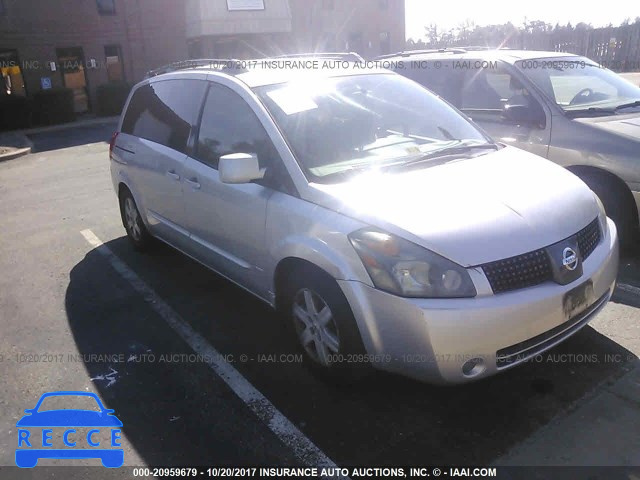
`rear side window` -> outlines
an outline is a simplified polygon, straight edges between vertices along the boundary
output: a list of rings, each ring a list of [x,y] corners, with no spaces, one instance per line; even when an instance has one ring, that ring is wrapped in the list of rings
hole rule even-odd
[[[184,153],[192,127],[196,122],[206,89],[207,82],[198,80],[167,80],[145,85],[137,89],[131,100],[123,121],[122,132],[158,143]]]

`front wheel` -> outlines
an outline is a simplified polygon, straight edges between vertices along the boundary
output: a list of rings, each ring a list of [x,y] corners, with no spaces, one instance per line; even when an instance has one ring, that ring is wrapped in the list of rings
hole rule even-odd
[[[371,370],[356,322],[349,304],[336,281],[323,271],[309,267],[300,270],[289,276],[285,297],[285,309],[299,345],[302,349],[305,356],[305,361],[312,371],[326,378],[333,380],[355,379],[363,377]]]
[[[638,235],[638,218],[636,212],[636,205],[633,197],[625,185],[615,181],[615,179],[605,175],[589,173],[581,176],[582,179],[589,187],[601,200],[605,209],[607,216],[613,220],[618,231],[618,235],[621,246],[626,249],[634,247],[637,241]]]

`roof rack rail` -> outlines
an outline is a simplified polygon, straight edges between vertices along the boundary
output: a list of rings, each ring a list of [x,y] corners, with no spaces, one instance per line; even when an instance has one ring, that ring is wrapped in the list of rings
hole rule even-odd
[[[237,66],[241,63],[239,60],[227,58],[228,59],[222,59],[204,58],[202,59],[194,59],[179,61],[148,71],[144,78],[149,78],[163,74],[181,70],[202,67],[210,67],[211,69],[222,70],[238,70]]]
[[[466,49],[458,48],[441,48],[439,49],[424,49],[403,51],[392,54],[387,54],[376,58],[381,59],[397,57],[407,57],[415,55],[437,53],[453,53],[460,54],[468,52]]]
[[[382,59],[398,57],[409,57],[415,55],[438,53],[446,53],[461,54],[473,51],[493,50],[497,48],[486,46],[463,46],[461,47],[455,46],[451,47],[428,49],[409,50],[398,52],[393,54],[389,54],[377,57],[378,59]]]
[[[468,46],[452,47],[455,48],[463,49],[466,51],[484,51],[500,49],[506,49],[505,47],[501,48],[488,46],[478,45],[470,45],[472,46]]]
[[[364,62],[364,58],[355,52],[319,52],[315,53],[306,53],[290,54],[280,55],[272,58],[280,59],[281,58],[317,58],[333,60],[341,60],[359,62]]]

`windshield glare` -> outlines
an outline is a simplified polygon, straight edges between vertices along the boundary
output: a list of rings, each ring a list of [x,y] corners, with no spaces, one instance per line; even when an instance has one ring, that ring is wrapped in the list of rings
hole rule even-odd
[[[559,58],[543,58],[516,62],[516,66],[540,88],[546,95],[566,112],[573,112],[595,108],[613,109],[618,106],[640,100],[640,89],[608,69],[602,68],[587,58],[581,57],[561,57]]]
[[[305,173],[314,181],[327,181],[337,174],[358,171],[405,161],[454,146],[486,144],[490,141],[454,109],[434,95],[414,82],[395,74],[378,74],[323,78],[319,78],[311,82],[294,82],[257,88],[257,93],[283,132]]]

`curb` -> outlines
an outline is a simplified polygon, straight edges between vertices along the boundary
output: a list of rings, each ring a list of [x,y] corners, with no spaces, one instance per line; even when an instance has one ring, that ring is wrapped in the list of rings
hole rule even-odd
[[[18,158],[31,153],[32,149],[33,148],[29,146],[29,147],[22,148],[5,154],[0,155],[0,162],[6,161]]]
[[[0,155],[0,161],[11,160],[31,153],[34,144],[26,135],[19,132],[12,132],[0,133],[0,144],[14,148],[14,150]]]

